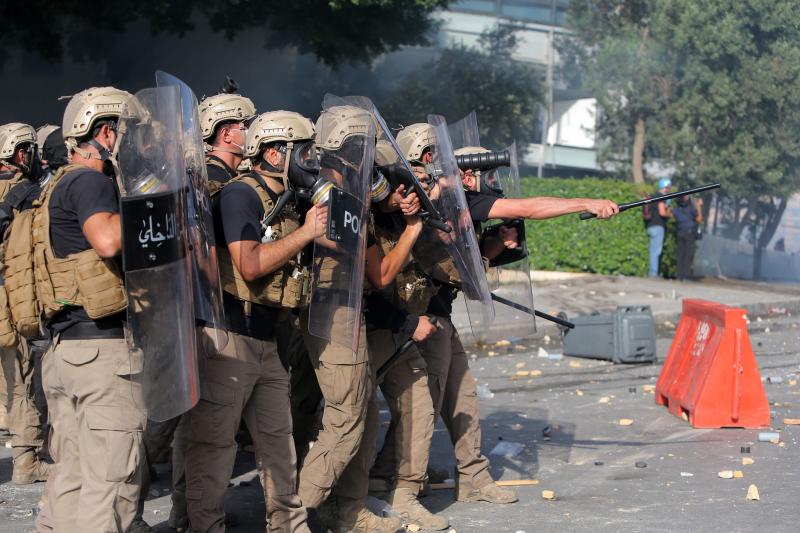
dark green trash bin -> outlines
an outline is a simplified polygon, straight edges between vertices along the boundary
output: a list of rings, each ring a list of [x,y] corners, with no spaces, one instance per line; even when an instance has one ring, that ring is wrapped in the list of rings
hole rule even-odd
[[[656,359],[656,344],[655,325],[650,306],[619,306],[614,313],[596,314],[569,318],[576,328],[563,331],[563,354],[569,356],[608,360],[614,363],[653,363]]]

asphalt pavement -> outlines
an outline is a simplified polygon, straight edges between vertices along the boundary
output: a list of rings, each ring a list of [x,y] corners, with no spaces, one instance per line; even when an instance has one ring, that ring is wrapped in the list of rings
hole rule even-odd
[[[448,517],[456,532],[658,532],[796,532],[800,526],[800,468],[800,426],[784,425],[784,419],[800,417],[800,287],[718,281],[687,283],[625,278],[567,277],[537,281],[537,304],[549,312],[565,310],[569,316],[618,306],[651,303],[658,326],[658,364],[629,366],[569,357],[557,358],[561,350],[558,331],[540,327],[539,339],[516,340],[509,345],[468,348],[480,392],[483,452],[491,459],[493,477],[504,480],[534,480],[538,483],[518,487],[520,502],[510,505],[454,503],[452,489],[436,489],[422,500],[429,508]],[[780,433],[779,443],[758,442],[758,430],[734,429],[698,430],[655,404],[653,390],[678,320],[681,298],[689,296],[746,306],[749,311],[749,334],[772,411],[772,428]],[[264,532],[264,505],[251,454],[241,451],[226,502],[231,532]],[[11,484],[10,450],[0,447],[0,533],[29,531],[43,484],[17,488]],[[158,465],[161,478],[152,486],[144,517],[160,531],[171,531],[165,524],[170,510],[167,465]],[[431,465],[452,471],[455,461],[447,433],[439,422],[434,437]],[[751,483],[758,487],[760,501],[745,498]],[[741,470],[741,478],[722,479],[719,471]],[[551,501],[541,497],[544,490],[555,493]],[[383,405],[381,414],[385,425],[389,413]]]

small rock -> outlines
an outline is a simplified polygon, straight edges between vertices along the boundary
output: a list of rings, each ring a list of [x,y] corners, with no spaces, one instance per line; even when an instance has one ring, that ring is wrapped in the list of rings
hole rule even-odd
[[[537,353],[537,357],[542,358],[547,358],[549,357],[549,353],[544,349],[545,348],[539,347]]]
[[[744,476],[742,471],[740,470],[734,470],[733,473],[733,477],[738,479],[739,478],[743,478]]]
[[[628,426],[632,425],[634,421],[632,419],[622,418],[623,419],[619,419],[618,424],[621,426]]]
[[[503,339],[505,340],[500,340],[495,343],[496,348],[497,347],[501,347],[510,346],[511,344],[511,342],[507,340]]]
[[[554,500],[555,498],[555,492],[550,490],[543,490],[542,493],[542,498],[546,500]]]
[[[733,479],[734,477],[734,472],[731,470],[723,470],[725,471],[720,471],[717,476],[723,479]]]
[[[498,355],[498,353],[494,351],[490,351],[486,354],[490,357],[493,357]]]
[[[604,462],[602,461],[595,461],[594,464],[596,466],[603,466],[604,464]]]
[[[411,523],[406,526],[407,530],[413,533],[419,532],[422,528],[418,525],[413,523]]]
[[[526,377],[530,375],[531,373],[530,371],[524,370],[518,370],[515,375],[519,377]]]
[[[530,371],[530,376],[533,377],[538,377],[542,375],[542,371],[540,370],[534,370]]]
[[[751,484],[748,488],[746,499],[752,501],[759,501],[760,499],[759,493],[756,485],[755,484]]]
[[[598,403],[605,404],[609,403],[610,402],[610,398],[607,396],[603,396],[605,397],[601,397],[598,401]]]
[[[655,386],[651,384],[647,384],[642,387],[643,391],[647,393],[654,393],[655,391]]]
[[[694,474],[690,472],[682,472],[680,473],[681,477],[693,477]]]
[[[742,457],[742,465],[750,465],[754,464],[754,459],[748,457],[744,457],[743,459]]]
[[[525,367],[525,363],[524,362],[520,362],[515,365],[515,366],[517,369],[521,369]]]
[[[782,422],[786,425],[800,425],[800,419],[794,418],[784,418]]]
[[[643,461],[639,461],[635,463],[635,467],[638,468],[645,468],[647,467],[647,463]]]
[[[551,341],[551,337],[549,335],[545,335],[543,338],[544,342],[547,344],[549,344]]]
[[[789,380],[788,383],[789,386],[796,386],[797,384],[797,380],[796,380],[792,379],[794,380]]]
[[[569,366],[572,368],[581,368],[582,366],[582,364],[580,362],[576,361],[570,361]]]
[[[583,391],[582,391],[579,389],[576,390],[576,395],[578,396],[582,396],[584,395]]]

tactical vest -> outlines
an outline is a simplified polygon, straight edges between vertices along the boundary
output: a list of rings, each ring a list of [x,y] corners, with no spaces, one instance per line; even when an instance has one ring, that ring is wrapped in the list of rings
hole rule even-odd
[[[400,271],[393,281],[379,292],[396,307],[412,315],[422,315],[427,308],[430,300],[438,291],[438,287],[432,283],[431,279],[420,271],[412,253],[406,259]],[[385,257],[396,247],[400,234],[397,230],[375,224],[374,233],[377,243]]]
[[[229,251],[226,247],[220,246],[217,251],[223,290],[242,301],[273,307],[286,308],[302,308],[308,305],[309,279],[308,269],[300,264],[296,257],[269,274],[252,281],[246,281],[235,267]],[[294,209],[287,205],[267,227],[262,219],[262,242],[268,242],[283,238],[300,227],[299,216]],[[262,203],[265,216],[271,212],[274,204],[266,189],[266,185],[262,177],[252,173],[247,173],[234,178],[222,187],[238,182],[246,184],[254,190]]]
[[[5,348],[11,348],[17,346],[19,341],[12,315],[12,311],[9,302],[9,293],[5,283],[0,287],[0,347]],[[22,180],[23,176],[21,172],[16,172],[12,178],[0,180],[0,201],[4,200],[12,188]],[[6,237],[11,231],[7,229],[7,234],[3,236],[3,244],[0,248],[0,257],[4,261],[0,265],[0,269],[5,270],[5,247]]]
[[[208,189],[210,196],[216,193],[226,184],[214,180],[208,179],[207,184]],[[205,160],[206,165],[210,165],[214,166],[223,170],[228,174],[230,173],[230,169],[218,160],[207,156]]]
[[[89,317],[96,320],[126,310],[127,300],[121,273],[113,261],[100,258],[93,249],[71,254],[65,258],[56,258],[53,252],[50,236],[50,223],[49,206],[53,191],[65,174],[86,168],[80,165],[68,165],[59,169],[44,189],[32,209],[23,212],[13,221],[6,247],[5,277],[12,317],[19,333],[26,336],[38,331],[40,319],[48,320],[68,306],[82,306]]]

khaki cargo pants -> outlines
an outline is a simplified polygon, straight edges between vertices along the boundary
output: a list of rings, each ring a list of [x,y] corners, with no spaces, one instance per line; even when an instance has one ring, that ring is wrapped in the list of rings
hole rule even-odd
[[[476,380],[468,367],[468,359],[462,345],[457,331],[449,318],[437,317],[441,328],[430,337],[417,344],[427,365],[429,387],[435,413],[441,417],[449,433],[455,452],[460,484],[479,489],[493,482],[489,472],[489,460],[481,452],[481,433]]]
[[[70,340],[59,341],[57,337],[43,359],[43,384],[48,404],[51,427],[50,452],[56,463],[45,488],[45,506],[37,520],[37,531],[110,533],[127,531],[136,512],[141,480],[141,462],[144,456],[142,435],[146,419],[143,406],[139,378],[142,367],[142,360],[131,359],[126,341],[122,339]]]
[[[377,458],[370,472],[370,477],[383,479],[399,488],[408,488],[418,492],[425,480],[435,419],[425,362],[414,344],[392,365],[379,385],[391,412],[392,420]],[[406,336],[394,334],[388,330],[370,330],[367,335],[371,357],[378,369],[406,341]]]
[[[2,396],[2,400],[8,399],[4,404],[8,415],[12,452],[14,459],[27,452],[39,452],[43,445],[43,423],[42,416],[35,403],[34,372],[35,363],[27,341],[22,340],[19,347],[0,350],[0,358],[2,358],[3,376],[8,384],[4,387],[0,387],[0,393],[3,388],[7,388],[8,396]]]
[[[275,343],[228,332],[228,344],[218,352],[206,328],[199,339],[200,353],[199,367],[200,385],[200,402],[184,416],[186,427],[185,465],[187,509],[192,530],[197,533],[225,531],[224,497],[233,470],[237,448],[235,438],[242,416],[255,443],[257,466],[263,483],[270,531],[307,531],[305,510],[296,492],[296,468],[290,409],[288,376],[278,357]]]
[[[316,442],[307,455],[299,479],[299,494],[304,505],[311,508],[319,507],[330,495],[335,485],[340,507],[352,508],[366,501],[369,485],[369,469],[373,456],[378,426],[378,410],[374,392],[374,378],[368,358],[363,323],[360,329],[361,342],[355,356],[350,348],[308,334],[307,311],[301,315],[301,329],[325,403],[322,421],[323,428],[318,435]]]

